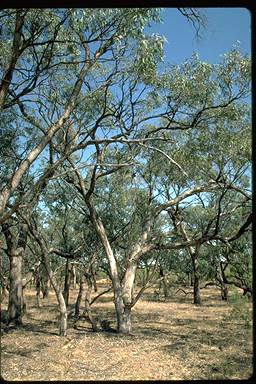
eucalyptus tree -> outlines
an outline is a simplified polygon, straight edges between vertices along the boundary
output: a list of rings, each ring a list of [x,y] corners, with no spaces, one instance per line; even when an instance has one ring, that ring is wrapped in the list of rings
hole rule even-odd
[[[252,268],[253,264],[252,255],[252,229],[250,225],[245,227],[235,236],[233,242],[213,241],[208,248],[208,254],[206,257],[206,261],[211,267],[212,272],[211,274],[211,278],[221,289],[222,300],[228,300],[228,286],[235,286],[243,290],[243,294],[251,296],[253,292],[252,289]],[[237,221],[240,220],[238,211],[234,213],[227,224],[226,231],[236,225]]]
[[[32,210],[39,195],[58,168],[72,153],[90,145],[87,139],[93,140],[102,120],[112,117],[116,123],[120,114],[120,105],[116,109],[106,110],[106,100],[109,86],[114,87],[117,81],[133,71],[135,62],[137,76],[153,68],[161,55],[163,41],[160,36],[146,36],[143,29],[150,21],[159,21],[160,9],[21,9],[1,10],[1,50],[4,54],[1,63],[0,105],[1,109],[1,138],[4,137],[4,150],[1,154],[3,176],[1,175],[0,210],[0,222],[7,227],[7,220],[13,220],[13,216],[18,209]],[[20,290],[20,266],[16,280]],[[19,146],[13,147],[14,142],[18,142]],[[146,40],[147,49],[143,49]],[[9,233],[5,227],[5,235]]]
[[[168,72],[155,77],[151,85],[151,91],[144,96],[140,93],[139,103],[135,104],[136,86],[120,82],[123,88],[129,86],[126,92],[122,92],[122,109],[126,106],[126,111],[131,110],[130,130],[126,127],[125,120],[122,128],[128,136],[115,141],[120,144],[113,147],[111,139],[95,141],[96,154],[92,171],[83,174],[78,164],[70,160],[74,175],[65,180],[73,185],[83,198],[108,259],[115,296],[115,305],[119,332],[129,332],[131,328],[132,289],[139,260],[143,254],[158,249],[174,249],[190,246],[198,247],[207,240],[215,238],[218,234],[220,207],[204,231],[190,238],[183,236],[177,241],[170,242],[163,230],[160,236],[154,236],[154,230],[163,211],[170,211],[181,204],[184,200],[197,196],[202,199],[201,194],[206,193],[213,194],[218,191],[220,195],[228,190],[235,190],[245,197],[239,185],[238,176],[228,171],[226,180],[218,177],[220,170],[218,162],[223,163],[221,150],[216,151],[221,130],[237,140],[243,133],[247,132],[250,124],[248,109],[241,101],[249,94],[250,72],[250,60],[234,50],[224,56],[222,63],[218,65],[211,65],[201,62],[196,55],[181,66],[175,66]],[[140,208],[144,209],[142,223],[135,240],[131,245],[123,277],[121,282],[117,259],[110,242],[106,227],[94,196],[100,179],[111,175],[126,167],[138,178],[146,193],[140,204]],[[153,160],[154,156],[165,159],[165,163],[158,160],[158,169],[164,168],[158,177]],[[217,155],[216,165],[214,156],[210,162],[201,158],[209,153]],[[209,141],[210,136],[213,140],[213,147],[199,145]],[[222,146],[224,156],[229,158],[230,150]],[[239,149],[248,154],[248,141],[245,146]],[[195,137],[195,145],[190,145],[191,137]],[[195,155],[188,157],[195,147]],[[140,107],[135,117],[135,106]],[[237,128],[238,116],[242,122]],[[171,226],[176,231],[177,223]],[[148,144],[150,140],[155,140],[154,144]],[[167,195],[165,186],[168,182]],[[232,148],[236,146],[234,140]],[[128,101],[125,95],[129,95]],[[165,179],[163,184],[161,177]],[[125,187],[129,187],[126,181]]]
[[[38,245],[42,263],[43,263],[52,286],[55,292],[59,307],[60,316],[59,331],[60,335],[66,335],[67,329],[67,315],[68,291],[67,280],[66,282],[64,292],[62,290],[62,286],[61,279],[58,279],[57,274],[57,270],[68,263],[59,263],[60,256],[67,260],[71,259],[73,260],[81,256],[82,243],[78,248],[74,239],[68,239],[68,235],[64,228],[68,221],[66,216],[63,224],[63,220],[60,225],[55,220],[55,229],[57,233],[59,231],[64,232],[60,242],[58,242],[57,235],[55,241],[51,235],[54,234],[51,227],[51,232],[49,233],[50,228],[47,228],[47,222],[43,221],[43,224],[46,225],[46,229],[41,227],[42,224],[35,213],[34,215],[27,217],[24,214],[22,217],[28,228],[31,236]],[[53,263],[51,261],[51,254],[57,255],[55,257],[55,264],[57,267],[53,271]],[[69,241],[71,245],[68,248],[67,243]],[[76,246],[75,250],[71,243],[72,243]],[[63,211],[62,213],[62,219],[63,217]]]
[[[52,141],[56,134],[60,132],[55,144],[58,155],[58,161],[54,161],[54,155],[50,164],[42,169],[41,174],[46,180],[50,175],[70,152],[71,141],[80,136],[80,144],[90,137],[92,138],[101,120],[111,116],[117,121],[120,110],[105,111],[104,102],[109,85],[113,85],[136,67],[135,73],[150,73],[161,54],[163,39],[159,36],[145,36],[144,28],[150,21],[160,21],[160,10],[147,8],[135,9],[91,9],[33,9],[1,10],[2,32],[1,50],[5,53],[1,67],[2,77],[0,93],[2,113],[10,112],[15,115],[22,132],[23,125],[30,129],[30,134],[24,138],[24,147],[30,139],[30,144],[21,155],[19,163],[13,166],[8,180],[3,184],[0,196],[0,206],[1,222],[3,222],[27,199],[27,195],[13,199],[13,194],[20,184],[22,179],[32,169],[31,164],[43,157],[45,148],[52,145]],[[81,113],[78,104],[86,107],[84,112],[86,125],[84,130],[81,125]],[[12,198],[11,207],[6,206]],[[94,106],[92,114],[90,104]],[[62,145],[58,146],[59,141],[63,141]]]
[[[120,273],[118,268],[117,255],[114,254],[106,228],[92,198],[94,192],[97,179],[103,176],[104,172],[97,172],[97,164],[94,169],[88,189],[79,169],[71,162],[77,178],[69,179],[69,183],[73,185],[83,197],[85,203],[88,208],[91,220],[94,225],[108,259],[110,274],[113,286],[118,331],[126,333],[131,331],[131,309],[134,305],[139,297],[132,301],[132,291],[135,279],[135,275],[139,260],[144,254],[154,250],[165,249],[178,249],[183,248],[189,245],[196,245],[199,240],[195,239],[187,241],[176,242],[170,244],[163,242],[155,235],[154,230],[157,226],[159,216],[163,210],[175,205],[180,201],[182,201],[198,192],[210,189],[214,189],[219,186],[215,182],[208,185],[202,185],[186,190],[174,199],[167,200],[163,203],[147,205],[147,210],[144,216],[138,233],[135,232],[135,239],[129,248],[129,254],[125,263],[123,277],[121,283]]]

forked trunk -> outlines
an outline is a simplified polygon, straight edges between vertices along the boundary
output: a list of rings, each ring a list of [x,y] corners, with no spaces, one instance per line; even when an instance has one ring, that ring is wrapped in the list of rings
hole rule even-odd
[[[106,255],[108,259],[108,261],[111,277],[114,294],[114,301],[116,314],[117,326],[117,331],[121,333],[123,328],[122,321],[124,307],[122,297],[121,286],[119,278],[118,273],[117,263],[115,258],[111,247],[104,227],[102,222],[95,209],[87,199],[86,202],[90,212],[91,219],[94,225],[100,239]]]
[[[59,307],[60,316],[59,321],[59,335],[64,336],[66,336],[67,330],[67,310],[64,298],[61,291],[61,287],[59,286],[57,281],[52,272],[49,259],[48,258],[48,250],[43,241],[42,238],[37,231],[36,231],[33,227],[31,231],[34,236],[40,247],[42,252],[42,257],[44,266],[47,273],[48,277],[55,292]]]
[[[122,300],[123,298],[123,310],[122,317],[121,328],[120,332],[125,333],[129,333],[133,330],[132,329],[131,310],[133,305],[132,300],[132,292],[134,284],[136,271],[137,267],[137,261],[134,261],[134,255],[132,255],[129,265],[127,267],[125,275],[123,279]]]

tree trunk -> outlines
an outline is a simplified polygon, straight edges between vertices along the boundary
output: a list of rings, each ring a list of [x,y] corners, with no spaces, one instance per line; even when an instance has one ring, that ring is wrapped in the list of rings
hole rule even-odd
[[[72,277],[72,285],[75,290],[77,287],[77,280],[76,269],[74,264],[71,265]]]
[[[194,296],[194,304],[196,304],[201,305],[201,301],[200,288],[200,279],[198,275],[196,274],[195,273],[194,280],[194,291],[193,289]]]
[[[201,305],[200,286],[199,268],[198,259],[196,252],[195,251],[192,255],[191,253],[193,267],[194,277],[194,287],[193,291],[194,295],[194,304]]]
[[[61,295],[59,295],[59,299],[60,317],[59,334],[61,336],[66,336],[67,330],[67,312],[65,302],[63,296]],[[61,294],[61,292],[59,293]]]
[[[67,306],[68,306],[69,298],[70,279],[69,261],[69,259],[68,258],[66,261],[65,275],[65,279],[64,288],[63,294],[66,305]]]
[[[117,328],[118,332],[123,332],[122,319],[124,308],[123,302],[122,298],[121,285],[119,278],[117,264],[112,249],[108,240],[106,232],[102,222],[100,218],[99,218],[95,209],[87,199],[86,201],[87,205],[90,211],[91,220],[95,226],[96,231],[100,239],[106,255],[108,259],[108,261],[114,294],[115,312],[116,310]]]
[[[62,336],[66,336],[67,330],[67,309],[65,301],[60,287],[56,279],[53,275],[51,270],[50,263],[48,259],[48,251],[41,240],[40,235],[39,237],[38,233],[34,232],[34,234],[41,248],[42,252],[43,260],[46,271],[48,275],[48,278],[55,292],[59,307],[60,316],[59,321],[59,335]]]
[[[30,230],[40,247],[42,254],[42,260],[49,279],[53,288],[54,289],[59,306],[60,317],[59,321],[59,335],[64,336],[66,336],[67,328],[67,310],[64,298],[61,291],[61,288],[58,284],[57,280],[56,279],[52,273],[49,259],[48,258],[48,250],[41,236],[36,230],[36,229],[31,226],[30,225]]]
[[[4,277],[1,282],[2,286],[1,291],[1,304],[5,298],[8,297],[9,297],[8,284],[5,277]]]
[[[9,287],[8,317],[8,323],[13,322],[18,325],[22,324],[23,306],[22,264],[24,252],[25,252],[27,237],[27,227],[23,222],[19,226],[19,236],[17,242],[15,236],[11,231],[10,224],[5,222],[2,227],[6,242],[7,248],[7,254],[10,260]]]
[[[122,326],[122,333],[130,333],[132,330],[131,311],[131,307],[129,305],[125,305],[124,308],[124,312]]]
[[[38,267],[35,273],[36,275],[35,274],[36,280],[36,299],[37,307],[40,307],[41,305],[40,297],[41,285],[41,280],[40,271]]]
[[[124,333],[130,333],[132,330],[131,314],[131,310],[133,305],[132,298],[132,289],[134,284],[136,271],[137,267],[137,261],[133,261],[132,255],[131,258],[126,270],[125,275],[123,279],[123,286],[122,295],[124,306],[122,317],[121,328],[121,332]]]
[[[65,301],[61,291],[61,289],[58,285],[57,282],[50,272],[49,270],[49,275],[51,283],[55,292],[56,296],[59,306],[60,316],[59,331],[59,335],[62,336],[66,336],[67,328],[67,309]]]
[[[227,283],[227,279],[225,273],[225,269],[227,268],[228,264],[227,262],[225,265],[221,262],[220,261],[221,277],[221,296],[222,300],[227,301],[228,297],[228,288],[226,284]]]
[[[221,284],[221,296],[222,300],[227,301],[228,299],[228,289],[227,285],[223,282]]]
[[[85,286],[84,276],[82,275],[81,274],[80,281],[79,292],[77,298],[75,306],[75,319],[79,317],[80,310],[80,306],[82,298],[84,292]]]
[[[43,298],[44,298],[48,299],[49,291],[49,285],[50,281],[49,278],[44,261],[40,264],[40,272],[41,286],[42,290],[41,288],[43,294]],[[50,263],[50,261],[48,262]],[[50,268],[50,264],[49,265]]]
[[[189,246],[188,249],[192,262],[194,279],[193,280],[193,285],[194,289],[193,290],[194,300],[194,304],[201,305],[200,288],[199,265],[198,259],[199,257],[199,250],[201,245],[197,244],[195,247]],[[181,221],[180,226],[182,236],[185,241],[189,241],[190,239],[186,232],[184,223],[182,222]]]
[[[86,293],[85,298],[85,304],[86,312],[88,316],[88,318],[92,326],[92,330],[95,332],[99,331],[98,330],[97,321],[93,318],[91,310],[91,305],[90,307],[91,302],[92,284],[90,278],[91,277],[87,275],[86,279],[87,285]]]
[[[134,282],[138,261],[141,255],[144,254],[152,249],[151,245],[147,244],[148,235],[153,225],[153,219],[146,220],[145,229],[142,234],[139,242],[134,247],[130,257],[123,281],[123,289],[121,285],[118,270],[117,263],[111,247],[103,224],[95,209],[91,204],[89,200],[88,193],[85,193],[85,189],[82,178],[80,177],[80,184],[82,185],[86,203],[90,212],[90,218],[95,227],[97,233],[100,239],[106,255],[107,256],[114,294],[114,299],[117,323],[117,331],[121,333],[129,333],[131,330],[131,318],[132,296],[132,289]]]
[[[14,322],[18,325],[22,324],[23,307],[22,286],[22,253],[17,252],[17,253],[10,256],[10,288],[9,292],[8,315],[8,322]]]
[[[91,271],[92,280],[93,282],[94,292],[97,292],[98,288],[97,288],[96,273],[94,270],[93,266],[91,264],[91,269],[90,267]]]
[[[169,291],[166,281],[163,268],[162,267],[161,265],[160,268],[160,274],[161,280],[159,281],[163,283],[163,290],[165,299],[167,299],[169,296]]]

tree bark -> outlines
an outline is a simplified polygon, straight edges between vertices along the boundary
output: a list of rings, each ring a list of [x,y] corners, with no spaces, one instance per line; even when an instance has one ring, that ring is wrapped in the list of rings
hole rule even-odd
[[[44,264],[44,262],[43,260],[40,264],[40,275],[41,285],[43,297],[47,299],[49,294],[49,282],[50,284],[49,276],[47,272],[46,268]],[[48,262],[50,263],[50,261]],[[50,264],[49,265],[50,268]]]
[[[22,254],[18,252],[10,255],[10,288],[9,292],[8,315],[8,322],[15,322],[16,326],[22,324],[23,307],[22,288]]]
[[[224,266],[222,262],[220,262],[221,276],[221,296],[222,300],[227,301],[228,299],[228,288],[226,283],[227,283],[226,275],[225,274],[225,270],[228,264],[227,264]]]
[[[10,262],[9,287],[8,315],[8,323],[13,322],[18,325],[22,324],[23,306],[23,296],[22,273],[22,263],[25,250],[26,246],[27,236],[27,226],[23,223],[19,225],[19,235],[17,243],[15,237],[11,231],[9,223],[4,223],[2,227],[6,242],[7,248],[6,252],[9,258]]]
[[[163,268],[164,267],[160,266],[160,276],[161,278],[160,283],[162,282],[163,284],[163,286],[164,296],[166,300],[169,296],[169,291],[166,281]]]
[[[194,297],[194,304],[196,304],[201,305],[201,301],[200,288],[200,279],[198,275],[196,274],[194,277],[194,291],[193,289]]]
[[[66,305],[67,306],[68,306],[69,298],[70,279],[69,261],[69,259],[66,260],[65,277],[64,288],[63,295]]]
[[[85,276],[81,275],[80,280],[79,292],[77,298],[75,306],[75,318],[76,320],[79,316],[80,310],[80,306],[83,294],[85,289],[85,284],[84,277]]]
[[[224,283],[222,283],[221,286],[221,296],[222,300],[227,301],[228,299],[228,288],[226,284]]]
[[[194,284],[193,288],[194,300],[194,304],[201,305],[200,285],[200,282],[199,269],[197,256],[194,252],[191,256],[192,257],[192,261],[194,274]]]
[[[37,307],[40,307],[41,305],[40,295],[41,287],[41,281],[39,267],[38,270],[36,272],[36,299]]]
[[[198,260],[199,254],[200,244],[197,244],[195,247],[189,246],[188,249],[192,262],[194,279],[193,283],[193,288],[194,304],[201,305],[200,286],[199,263]],[[186,232],[185,227],[183,222],[181,222],[180,225],[181,232],[182,236],[185,241],[190,241],[190,239]]]
[[[72,279],[72,285],[75,290],[77,287],[77,280],[76,269],[74,264],[71,265]]]

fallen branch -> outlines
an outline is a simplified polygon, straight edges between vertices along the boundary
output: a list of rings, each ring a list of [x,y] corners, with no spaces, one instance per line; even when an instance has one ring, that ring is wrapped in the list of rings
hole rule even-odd
[[[175,295],[176,294],[180,291],[182,291],[185,295],[192,294],[194,293],[192,292],[187,292],[181,288],[180,288],[176,291]]]
[[[205,286],[200,288],[201,289],[203,289],[207,287],[208,286],[215,286],[219,288],[221,286],[219,285],[218,284],[213,282],[208,282],[210,283],[206,283]]]

